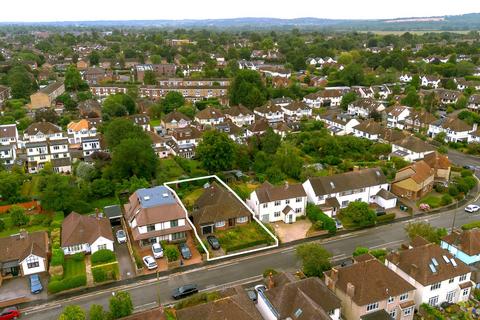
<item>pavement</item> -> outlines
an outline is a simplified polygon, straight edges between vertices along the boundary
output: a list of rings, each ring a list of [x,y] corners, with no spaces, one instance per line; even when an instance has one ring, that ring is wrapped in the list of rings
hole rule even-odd
[[[113,290],[121,290],[130,292],[136,311],[144,310],[158,306],[158,303],[167,304],[172,302],[170,295],[174,288],[189,283],[196,283],[201,290],[212,290],[259,280],[264,270],[272,267],[281,271],[295,271],[301,267],[295,253],[295,246],[281,248],[241,258],[178,273],[156,279],[151,279],[111,289],[103,290],[66,299],[38,305],[24,310],[24,314],[30,319],[56,319],[65,305],[75,304],[87,309],[93,304],[100,304],[108,309],[108,301],[112,294]],[[403,221],[346,234],[332,238],[317,241],[333,254],[333,261],[340,261],[349,257],[356,247],[365,246],[373,249],[380,248],[393,249],[398,248],[400,244],[408,240],[403,228],[410,222]],[[455,226],[459,227],[465,223],[480,220],[480,215],[467,214],[460,208],[429,216],[416,218],[415,221],[426,221],[436,227],[451,227],[456,212]],[[476,203],[480,204],[477,199]]]

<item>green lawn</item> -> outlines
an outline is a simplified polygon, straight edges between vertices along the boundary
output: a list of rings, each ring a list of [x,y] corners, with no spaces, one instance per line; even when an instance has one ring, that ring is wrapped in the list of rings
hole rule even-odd
[[[417,207],[418,207],[423,203],[427,204],[433,209],[441,206],[441,197],[430,195],[427,196],[417,201]]]
[[[41,176],[32,176],[32,180],[27,181],[22,185],[21,192],[22,196],[33,198],[34,198],[39,194],[38,190],[38,186],[40,181]]]
[[[60,227],[61,223],[64,218],[63,213],[59,212],[54,214],[48,213],[38,215],[34,216],[34,215],[29,216],[31,221],[27,224],[29,225],[19,227],[13,225],[11,219],[10,214],[6,213],[4,214],[0,214],[0,219],[5,222],[6,229],[0,232],[0,237],[6,237],[20,232],[20,229],[24,229],[28,232],[44,231],[48,231],[54,228]]]
[[[101,210],[103,210],[104,206],[117,205],[121,203],[117,197],[110,197],[108,198],[104,198],[91,201],[91,204],[92,208],[97,208]]]
[[[75,259],[72,257],[67,257],[66,259],[65,257],[64,268],[64,278],[67,278],[79,275],[82,275],[86,274],[86,270],[85,261],[84,259],[79,261]]]
[[[152,128],[160,125],[161,121],[160,119],[151,119],[150,121],[150,125]]]
[[[176,163],[174,159],[168,158],[166,159],[161,159],[159,160],[158,171],[159,176],[161,177],[163,181],[168,181],[175,180],[179,178],[183,175],[185,174],[184,170]]]
[[[189,193],[183,198],[182,197],[182,201],[185,205],[188,208],[192,207],[196,200],[203,194],[204,190],[203,188],[198,188]]]
[[[225,230],[217,230],[215,233],[222,247],[226,252],[235,251],[263,244],[269,244],[274,242],[274,240],[258,223],[254,221],[244,225],[239,225],[233,228]]]

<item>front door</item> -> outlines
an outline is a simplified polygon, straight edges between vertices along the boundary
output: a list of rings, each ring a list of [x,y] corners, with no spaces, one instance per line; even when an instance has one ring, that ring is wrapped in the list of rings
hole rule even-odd
[[[235,218],[232,218],[228,220],[229,226],[230,227],[236,226],[235,225]]]
[[[293,223],[293,214],[289,214],[288,217],[288,223]]]

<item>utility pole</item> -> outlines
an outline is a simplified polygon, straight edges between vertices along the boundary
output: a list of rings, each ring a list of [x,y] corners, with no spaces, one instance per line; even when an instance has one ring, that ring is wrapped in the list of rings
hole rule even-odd
[[[459,202],[457,199],[456,206],[454,212],[453,220],[452,222],[451,233],[453,233],[455,226],[456,217],[458,209]]]

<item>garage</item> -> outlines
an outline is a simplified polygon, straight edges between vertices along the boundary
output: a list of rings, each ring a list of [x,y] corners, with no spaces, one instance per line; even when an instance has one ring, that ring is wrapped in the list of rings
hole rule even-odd
[[[112,226],[117,226],[121,225],[121,221],[122,213],[121,207],[118,205],[110,205],[112,206],[108,206],[104,207],[104,212],[105,216],[109,219]]]
[[[201,230],[203,235],[209,234],[213,233],[213,227],[215,226],[211,225],[203,225],[205,226],[201,226]]]

